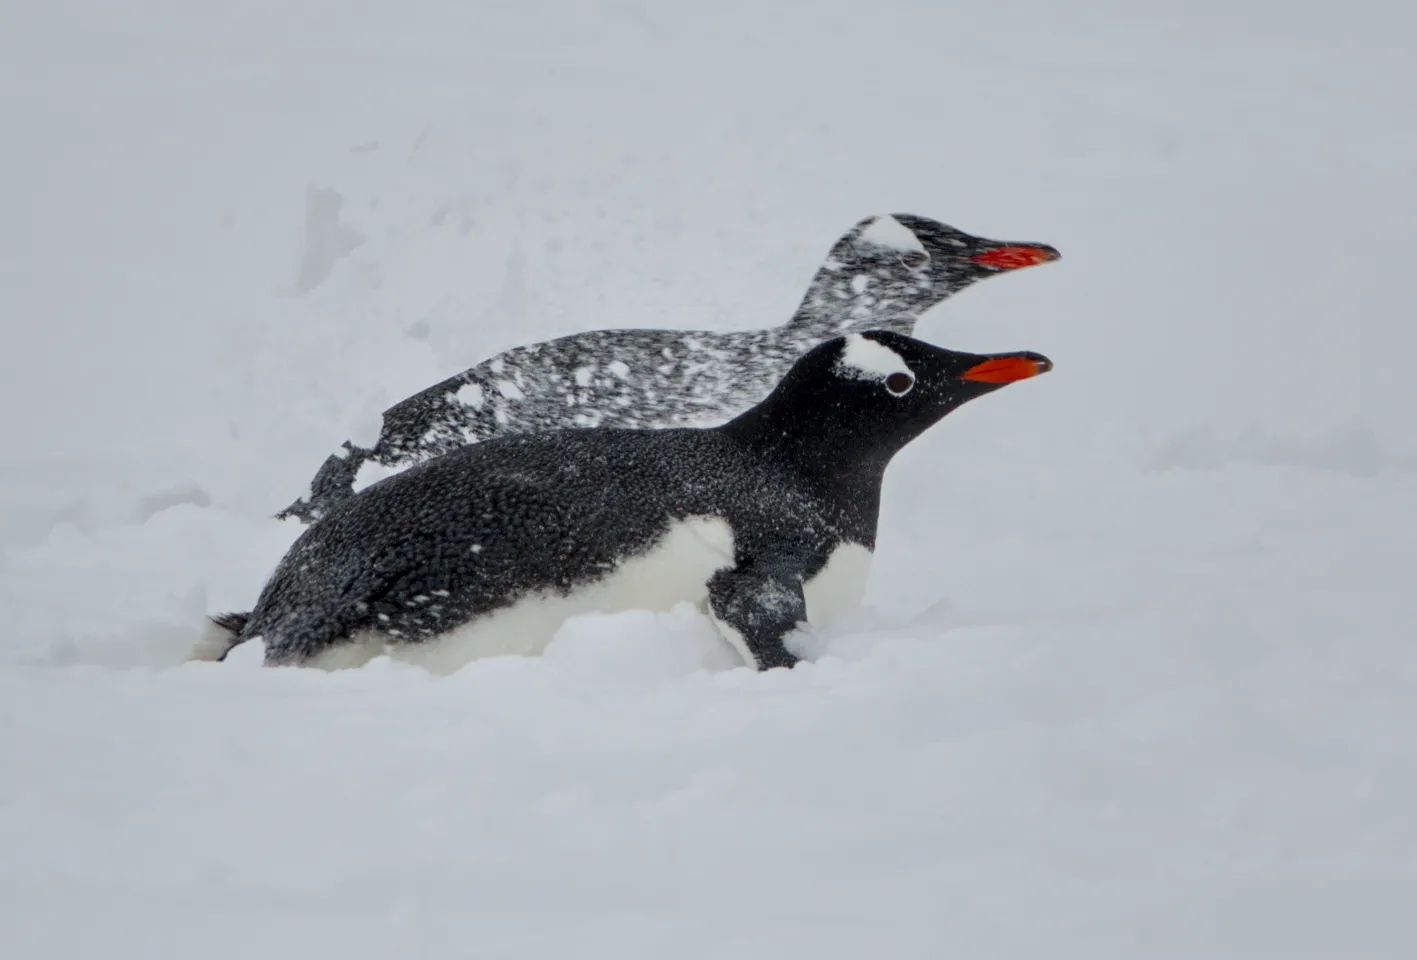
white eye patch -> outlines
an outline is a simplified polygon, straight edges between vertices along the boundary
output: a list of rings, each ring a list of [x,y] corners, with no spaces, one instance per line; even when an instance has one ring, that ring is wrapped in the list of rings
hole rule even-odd
[[[899,354],[877,341],[858,334],[847,336],[836,366],[837,373],[848,378],[885,382],[893,394],[902,395],[914,386],[915,376]]]

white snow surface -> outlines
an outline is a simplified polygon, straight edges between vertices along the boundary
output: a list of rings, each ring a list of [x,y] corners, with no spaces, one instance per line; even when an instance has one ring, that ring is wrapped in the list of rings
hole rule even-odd
[[[4,324],[0,509],[0,954],[9,957],[538,957],[1405,958],[1417,955],[1417,637],[1417,474],[1412,305],[1417,7],[1403,3],[1227,2],[886,4],[402,3],[17,2],[0,30],[0,323]],[[915,211],[991,237],[1053,242],[1065,259],[969,289],[924,319],[920,335],[963,351],[1041,350],[1057,369],[968,405],[913,444],[891,466],[865,605],[836,626],[793,638],[809,661],[791,671],[749,672],[695,610],[579,616],[563,626],[543,657],[494,657],[444,677],[386,658],[336,673],[183,662],[207,611],[247,609],[299,527],[266,519],[297,495],[332,447],[389,404],[506,347],[581,330],[628,325],[731,329],[783,323],[832,240],[864,214]]]

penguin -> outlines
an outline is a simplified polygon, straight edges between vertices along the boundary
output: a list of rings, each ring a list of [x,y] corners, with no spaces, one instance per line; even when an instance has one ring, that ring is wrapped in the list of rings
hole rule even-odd
[[[1009,243],[980,238],[922,216],[898,214],[870,217],[857,224],[834,244],[789,323],[779,328],[731,332],[630,329],[593,331],[511,349],[403,400],[383,413],[381,433],[371,449],[347,442],[318,469],[307,494],[276,515],[311,522],[367,484],[413,464],[492,437],[570,427],[614,426],[652,428],[711,425],[738,413],[765,397],[796,359],[818,342],[846,333],[883,328],[910,336],[921,313],[984,277],[1058,259],[1058,250],[1042,243]]]
[[[355,666],[384,651],[444,673],[491,653],[539,653],[565,618],[580,612],[670,608],[685,600],[704,609],[746,664],[753,668],[790,667],[798,661],[783,641],[799,623],[820,624],[860,601],[875,540],[883,474],[893,455],[952,410],[1003,385],[1051,370],[1050,360],[1032,352],[980,355],[951,351],[887,330],[834,338],[807,351],[765,399],[719,427],[646,430],[600,427],[501,437],[461,448],[379,482],[338,504],[297,539],[264,587],[251,613],[215,618],[233,634],[201,659],[221,659],[237,644],[257,637],[264,641],[266,665]]]

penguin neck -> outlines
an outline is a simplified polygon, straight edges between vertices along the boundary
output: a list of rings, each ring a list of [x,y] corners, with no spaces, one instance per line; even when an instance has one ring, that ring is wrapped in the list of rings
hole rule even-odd
[[[818,271],[786,329],[814,343],[840,335],[875,330],[887,330],[907,336],[912,335],[920,314],[943,298],[928,283],[920,284],[894,277],[887,271],[863,267],[859,269],[830,257]]]
[[[803,413],[809,406],[777,393],[717,429],[749,447],[754,456],[787,464],[793,471],[824,491],[855,501],[864,497],[872,503],[877,501],[885,469],[900,446],[863,433],[819,414]]]

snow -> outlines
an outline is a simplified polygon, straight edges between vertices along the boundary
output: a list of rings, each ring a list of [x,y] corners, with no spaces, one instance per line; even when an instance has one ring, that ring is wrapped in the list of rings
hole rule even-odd
[[[1417,770],[1414,383],[1409,263],[1414,257],[1413,7],[1403,3],[1234,3],[873,5],[563,3],[489,6],[418,0],[396,5],[20,2],[0,32],[2,403],[9,412],[0,460],[0,842],[4,956],[681,957],[1411,957],[1417,950]],[[866,604],[839,624],[793,640],[811,661],[790,672],[749,673],[698,612],[587,614],[564,624],[542,657],[496,657],[444,676],[384,658],[340,672],[261,670],[255,643],[219,663],[183,663],[210,611],[247,609],[300,525],[266,519],[298,494],[329,451],[390,404],[506,347],[581,330],[639,325],[721,330],[783,323],[835,236],[881,209],[919,212],[989,237],[1056,244],[1061,262],[986,281],[924,318],[924,338],[972,353],[1034,348],[1058,363],[1051,375],[966,405],[905,450],[890,467]]]
[[[483,405],[484,399],[483,389],[479,383],[466,383],[455,392],[456,401],[480,410]]]
[[[505,398],[513,401],[524,399],[525,395],[521,389],[511,380],[498,380],[495,385],[499,393]]]

